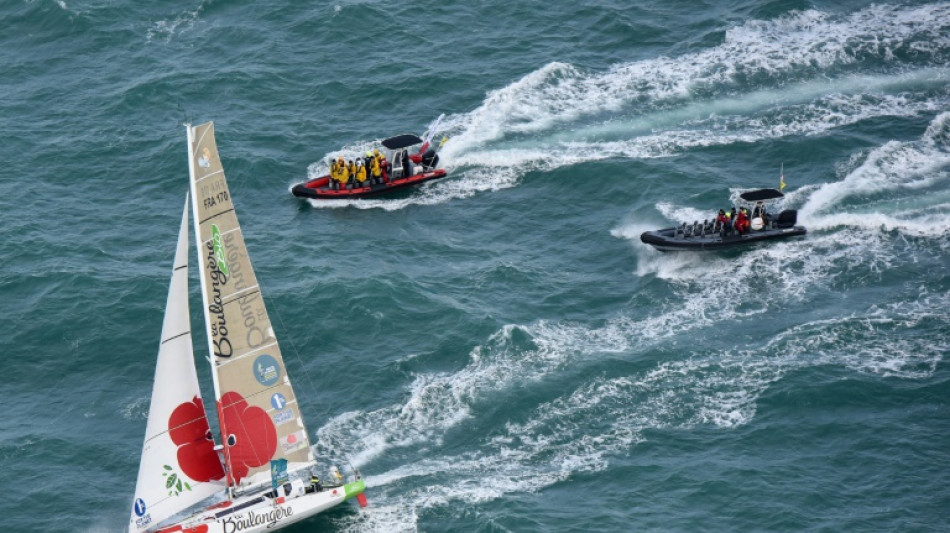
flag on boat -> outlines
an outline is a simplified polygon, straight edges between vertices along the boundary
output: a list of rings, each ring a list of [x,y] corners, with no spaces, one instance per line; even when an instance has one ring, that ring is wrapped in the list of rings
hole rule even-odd
[[[782,164],[780,179],[780,191],[785,190],[783,189],[787,186],[786,185],[784,178],[784,164]]]
[[[289,478],[287,470],[287,460],[285,459],[270,460],[271,472],[271,477],[272,485],[275,491],[281,486],[289,481]]]

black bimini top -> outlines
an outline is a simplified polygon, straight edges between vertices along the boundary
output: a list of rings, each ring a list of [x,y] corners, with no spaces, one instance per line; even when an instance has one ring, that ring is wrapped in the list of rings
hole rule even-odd
[[[380,141],[385,148],[392,150],[397,150],[418,144],[423,142],[419,136],[412,134],[404,134],[396,136]]]
[[[760,189],[758,190],[748,191],[740,194],[740,198],[746,201],[750,202],[772,200],[785,197],[783,193],[776,189]]]

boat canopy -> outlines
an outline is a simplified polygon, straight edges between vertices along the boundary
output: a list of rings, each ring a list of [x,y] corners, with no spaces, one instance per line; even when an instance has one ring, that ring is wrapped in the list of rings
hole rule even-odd
[[[740,199],[750,202],[762,201],[778,199],[784,197],[783,193],[776,189],[760,189],[745,192],[740,194]]]
[[[412,134],[403,134],[382,140],[381,143],[385,148],[392,150],[397,150],[422,143],[423,141],[418,135]]]

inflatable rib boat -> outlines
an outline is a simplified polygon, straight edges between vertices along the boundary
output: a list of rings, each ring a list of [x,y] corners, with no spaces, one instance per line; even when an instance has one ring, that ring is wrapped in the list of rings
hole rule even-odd
[[[369,167],[374,153],[380,153],[384,158],[379,179],[374,179],[370,175],[362,183],[351,177],[342,182],[328,174],[294,185],[291,190],[294,196],[311,199],[342,199],[370,197],[418,185],[430,181],[446,177],[446,170],[438,168],[439,158],[436,149],[430,146],[431,134],[424,140],[415,134],[403,134],[380,141],[379,145],[364,158],[359,153],[343,159],[356,160]]]
[[[766,208],[767,203],[776,201],[784,197],[783,193],[776,189],[758,189],[740,194],[739,210],[751,208],[751,217],[747,228],[738,227],[737,221],[732,217],[725,223],[715,219],[708,219],[701,222],[697,220],[691,224],[683,223],[679,226],[644,232],[641,236],[641,241],[663,251],[692,250],[715,250],[741,247],[759,242],[805,235],[807,231],[805,227],[797,225],[797,211],[789,209],[782,211],[773,217]]]

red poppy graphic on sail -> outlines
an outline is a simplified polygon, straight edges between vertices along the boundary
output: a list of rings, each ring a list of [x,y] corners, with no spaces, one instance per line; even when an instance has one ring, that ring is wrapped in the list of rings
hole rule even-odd
[[[277,433],[273,422],[262,408],[249,405],[242,395],[236,392],[230,391],[222,395],[219,402],[220,416],[225,443],[226,456],[230,465],[230,484],[237,484],[248,474],[249,470],[269,463],[277,448]]]
[[[177,455],[178,463],[184,474],[195,481],[206,482],[223,478],[224,474],[220,461],[214,449],[214,445],[201,397],[195,396],[192,401],[183,403],[174,409],[169,418],[168,425],[170,438],[178,446]]]

